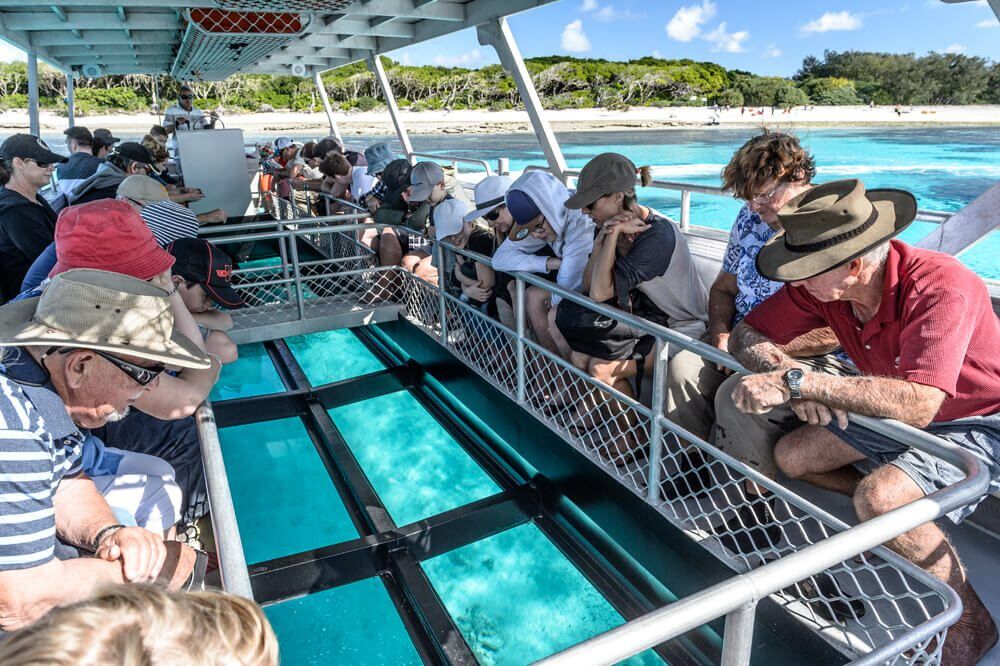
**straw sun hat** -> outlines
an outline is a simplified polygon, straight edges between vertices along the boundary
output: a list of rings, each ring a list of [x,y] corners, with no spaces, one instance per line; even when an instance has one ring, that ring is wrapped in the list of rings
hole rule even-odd
[[[145,281],[111,272],[88,269],[75,269],[55,276],[40,296],[9,303],[0,308],[0,346],[55,346],[92,349],[154,361],[181,368],[210,368],[210,358],[188,339],[174,331],[174,320],[167,292]]]

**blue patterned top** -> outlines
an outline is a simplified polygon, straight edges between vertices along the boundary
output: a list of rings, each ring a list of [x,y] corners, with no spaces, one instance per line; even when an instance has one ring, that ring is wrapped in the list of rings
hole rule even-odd
[[[731,231],[722,266],[723,271],[736,275],[737,281],[738,293],[735,299],[736,313],[733,323],[734,327],[747,313],[780,289],[784,283],[765,278],[756,269],[755,260],[762,246],[778,232],[768,225],[745,204],[740,210]]]

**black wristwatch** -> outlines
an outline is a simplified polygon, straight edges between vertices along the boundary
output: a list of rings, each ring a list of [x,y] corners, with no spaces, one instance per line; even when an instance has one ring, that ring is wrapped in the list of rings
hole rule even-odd
[[[801,390],[801,386],[804,373],[800,368],[793,368],[786,371],[783,375],[783,379],[789,389],[791,399],[799,399],[802,397]]]

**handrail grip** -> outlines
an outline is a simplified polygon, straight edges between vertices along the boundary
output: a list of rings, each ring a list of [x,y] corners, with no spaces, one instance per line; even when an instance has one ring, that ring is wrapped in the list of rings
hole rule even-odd
[[[224,589],[228,592],[253,600],[253,594],[243,547],[213,411],[208,399],[196,410],[196,423],[198,432],[210,507],[212,525],[218,552],[220,570]]]

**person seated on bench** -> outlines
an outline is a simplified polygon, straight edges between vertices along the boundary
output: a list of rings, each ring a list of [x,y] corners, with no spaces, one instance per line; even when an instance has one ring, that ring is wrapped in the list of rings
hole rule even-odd
[[[596,302],[606,304],[697,339],[705,332],[707,319],[707,292],[695,267],[685,239],[675,225],[655,211],[638,203],[635,190],[637,174],[645,186],[653,179],[649,166],[638,169],[625,155],[604,153],[589,161],[581,170],[576,193],[565,202],[566,208],[582,210],[592,219],[597,229],[592,252],[584,272],[583,292]],[[577,303],[563,299],[556,308],[556,324],[572,350],[570,360],[577,367],[629,397],[636,397],[629,380],[639,375],[637,390],[641,390],[641,374],[651,371],[655,358],[653,336]],[[604,400],[598,398],[576,406],[581,415],[594,412]],[[626,442],[623,435],[614,444],[622,456],[638,446],[639,442]],[[634,425],[620,412],[620,433],[629,433]],[[604,415],[596,420],[606,421],[616,416]]]
[[[1000,324],[984,282],[955,257],[910,246],[894,238],[914,221],[918,204],[910,192],[889,189],[867,190],[859,180],[841,180],[820,185],[794,198],[779,211],[786,233],[766,243],[756,261],[763,276],[786,284],[780,291],[753,310],[731,333],[730,349],[753,374],[741,378],[732,397],[738,409],[757,415],[792,401],[814,404],[836,415],[836,423],[800,425],[781,437],[775,448],[775,460],[784,474],[852,497],[860,521],[871,519],[965,479],[965,472],[934,456],[848,421],[847,412],[894,419],[952,442],[982,462],[990,474],[989,493],[1000,490]],[[997,626],[969,582],[957,553],[940,527],[930,521],[888,542],[887,546],[948,584],[962,597],[963,615],[948,631],[941,663],[972,666],[998,641]],[[839,376],[813,371],[779,347],[802,335],[829,326],[861,375]],[[985,496],[947,514],[957,524],[971,513]]]
[[[573,291],[582,291],[584,272],[594,241],[594,226],[592,221],[580,211],[567,208],[565,204],[572,194],[559,180],[547,172],[529,170],[512,183],[505,196],[505,204],[513,220],[513,225],[508,236],[496,251],[493,261],[495,271],[507,272],[522,271],[544,274],[556,269],[556,282],[562,288]],[[539,344],[568,359],[570,351],[555,323],[556,306],[561,298],[538,287],[532,286],[526,290],[525,307],[528,320]],[[540,256],[539,251],[548,247],[554,256]]]

